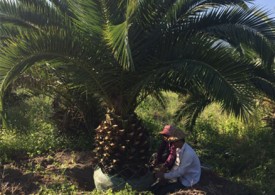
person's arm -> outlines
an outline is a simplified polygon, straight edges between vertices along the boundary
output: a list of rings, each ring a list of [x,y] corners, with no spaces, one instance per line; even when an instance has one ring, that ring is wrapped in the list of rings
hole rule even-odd
[[[158,163],[162,162],[162,157],[165,151],[167,145],[167,141],[166,143],[163,139],[158,149],[157,156],[157,160],[156,158],[157,162]]]
[[[164,166],[169,170],[172,168],[175,162],[176,158],[176,148],[172,143],[171,146],[169,148],[169,154],[165,162],[164,161]]]
[[[192,155],[187,155],[189,154],[182,156],[180,160],[181,161],[179,166],[178,168],[167,173],[166,174],[165,172],[163,177],[166,179],[174,179],[184,175],[192,163],[193,161]]]

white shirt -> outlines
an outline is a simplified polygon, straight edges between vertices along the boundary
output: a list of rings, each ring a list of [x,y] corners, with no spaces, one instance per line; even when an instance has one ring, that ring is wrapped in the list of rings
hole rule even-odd
[[[195,184],[200,180],[201,170],[200,162],[198,157],[194,150],[186,143],[181,147],[183,148],[177,148],[176,151],[176,160],[174,165],[170,172],[164,174],[164,178],[167,179],[175,179],[179,178],[181,182],[184,186],[189,187]]]

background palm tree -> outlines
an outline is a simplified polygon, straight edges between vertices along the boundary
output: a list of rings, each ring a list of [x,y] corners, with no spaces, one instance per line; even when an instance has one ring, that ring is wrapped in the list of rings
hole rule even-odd
[[[86,0],[73,1],[39,0],[35,1],[25,0],[10,1],[2,0],[0,4],[0,28],[1,44],[0,59],[1,103],[2,117],[5,117],[5,93],[10,85],[32,66],[47,63],[54,70],[55,74],[61,76],[62,84],[71,90],[76,89],[81,93],[99,100],[101,106],[106,108],[106,119],[102,121],[96,130],[95,147],[99,167],[106,173],[111,174],[119,173],[122,177],[139,176],[146,172],[145,165],[148,161],[149,149],[149,134],[135,113],[136,107],[150,94],[162,100],[161,91],[172,91],[183,94],[188,95],[188,106],[181,109],[184,114],[189,120],[189,127],[193,124],[200,112],[211,102],[220,102],[224,109],[244,118],[251,111],[253,100],[257,94],[265,94],[274,100],[274,69],[273,60],[274,56],[275,24],[263,10],[248,7],[245,0],[226,1],[222,0],[127,0],[96,0],[92,1]]]

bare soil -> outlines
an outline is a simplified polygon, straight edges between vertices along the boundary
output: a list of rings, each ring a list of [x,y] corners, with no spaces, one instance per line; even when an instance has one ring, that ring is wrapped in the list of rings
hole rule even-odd
[[[41,191],[41,187],[45,188],[59,188],[67,184],[75,186],[77,194],[89,194],[94,189],[93,174],[93,157],[91,152],[66,151],[62,151],[54,154],[50,154],[32,158],[18,158],[15,162],[4,165],[0,167],[0,194],[39,194]],[[202,173],[201,182],[197,185],[190,189],[187,189],[174,193],[174,195],[193,195],[197,194],[218,195],[247,194],[256,194],[246,186],[232,182],[224,178],[219,176],[212,171],[204,169]]]

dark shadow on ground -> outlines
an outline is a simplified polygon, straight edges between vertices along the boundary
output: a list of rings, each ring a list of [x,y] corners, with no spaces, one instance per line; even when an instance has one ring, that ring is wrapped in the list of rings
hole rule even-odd
[[[78,165],[76,167],[69,169],[66,170],[65,174],[69,177],[71,181],[77,185],[81,190],[87,191],[91,191],[95,188],[94,184],[93,175],[93,170],[92,166]]]
[[[260,194],[258,193],[252,189],[245,185],[234,182],[233,182],[218,175],[212,171],[208,169],[202,169],[202,173],[201,178],[199,184],[197,184],[191,188],[183,190],[181,190],[178,192],[171,194],[174,195],[189,195],[193,194],[200,195],[204,194],[211,195],[256,195]]]
[[[2,170],[1,174],[2,174],[0,182],[1,192],[4,194],[22,194],[23,191],[25,195],[26,194],[30,194],[35,192],[39,190],[39,186],[37,183],[42,178],[32,173],[24,173],[20,170],[16,168],[13,168],[9,167]]]
[[[45,186],[49,187],[55,185],[62,185],[64,181],[68,181],[78,187],[74,193],[81,194],[88,194],[95,188],[93,178],[93,154],[89,151],[84,152],[68,151],[62,151],[51,155],[51,159],[48,155],[41,156],[4,165],[4,169],[0,171],[0,194],[26,194],[35,194],[39,192],[41,186]],[[190,190],[189,188],[173,194],[182,195],[192,195],[196,194],[199,195],[203,194],[212,195],[254,195],[258,194],[247,186],[233,182],[219,176],[211,170],[203,169],[200,184],[193,186]]]

